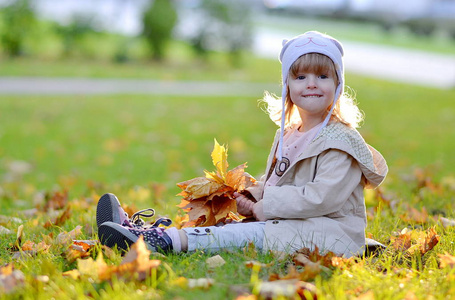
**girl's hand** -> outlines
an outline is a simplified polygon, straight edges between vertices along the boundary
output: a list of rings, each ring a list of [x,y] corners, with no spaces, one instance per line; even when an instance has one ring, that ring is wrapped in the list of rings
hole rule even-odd
[[[259,221],[266,221],[266,219],[264,215],[263,205],[263,201],[259,201],[255,203],[254,204],[252,209],[253,213],[253,216]]]
[[[245,196],[239,193],[235,192],[234,195],[235,198],[236,196],[237,208],[238,213],[246,217],[251,216],[253,215],[253,211],[252,209],[254,204],[255,203]]]

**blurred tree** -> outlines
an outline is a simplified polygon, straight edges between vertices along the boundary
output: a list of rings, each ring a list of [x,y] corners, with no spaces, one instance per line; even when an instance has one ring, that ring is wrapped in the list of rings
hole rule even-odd
[[[61,36],[63,45],[63,55],[66,57],[70,56],[75,53],[76,53],[84,36],[85,36],[89,33],[94,32],[94,17],[80,14],[74,14],[71,21],[68,25],[64,25],[56,24],[56,32]]]
[[[3,17],[2,31],[0,33],[0,39],[4,50],[10,57],[18,56],[24,53],[24,46],[27,36],[33,32],[33,28],[37,22],[34,12],[28,0],[15,0],[9,5],[0,10]]]
[[[214,49],[222,50],[228,52],[230,57],[231,63],[236,66],[241,65],[241,51],[250,47],[252,42],[251,9],[247,1],[237,0],[202,0],[200,8],[201,12],[201,20],[198,20],[199,24],[199,28],[192,40],[193,47],[198,55],[205,56],[209,50]]]
[[[171,39],[173,30],[177,22],[177,12],[171,0],[154,0],[152,5],[150,5],[145,11],[142,20],[143,26],[142,35],[146,40],[152,52],[153,58],[160,61],[164,56],[165,49],[167,42]]]

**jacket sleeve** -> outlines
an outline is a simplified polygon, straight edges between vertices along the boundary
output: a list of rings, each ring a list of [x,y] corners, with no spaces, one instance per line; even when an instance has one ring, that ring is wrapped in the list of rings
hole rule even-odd
[[[345,152],[332,149],[323,152],[318,156],[317,167],[314,179],[303,186],[287,185],[267,187],[264,191],[263,200],[264,214],[267,219],[281,218],[288,219],[301,219],[322,216],[339,211],[353,192],[361,182],[362,173],[355,159]],[[298,178],[300,172],[306,171],[301,168],[295,172]]]

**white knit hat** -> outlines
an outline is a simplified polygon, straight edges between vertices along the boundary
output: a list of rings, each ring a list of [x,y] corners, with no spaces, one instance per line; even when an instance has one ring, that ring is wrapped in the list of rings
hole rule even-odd
[[[335,39],[327,35],[314,31],[310,31],[295,37],[289,40],[283,40],[281,53],[279,58],[282,65],[282,106],[281,129],[278,153],[278,158],[281,162],[282,158],[283,139],[285,123],[285,104],[288,84],[287,80],[289,71],[292,64],[300,57],[305,54],[312,53],[317,53],[325,55],[333,61],[337,74],[339,83],[336,89],[332,106],[327,116],[315,136],[316,137],[323,128],[327,125],[339,96],[343,93],[344,81],[344,69],[342,57],[344,53],[341,43]]]

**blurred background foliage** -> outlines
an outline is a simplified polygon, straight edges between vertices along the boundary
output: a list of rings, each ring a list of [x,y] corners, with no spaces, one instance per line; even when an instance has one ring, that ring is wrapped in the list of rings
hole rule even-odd
[[[0,10],[0,47],[2,55],[9,58],[20,57],[32,57],[50,59],[80,58],[110,60],[117,62],[146,59],[163,60],[167,54],[166,47],[170,41],[176,41],[176,28],[179,18],[176,4],[171,0],[162,0],[148,1],[144,4],[136,3],[141,7],[141,24],[142,28],[138,34],[128,35],[110,31],[100,26],[99,17],[92,13],[85,13],[75,12],[64,23],[49,19],[39,17],[35,9],[36,3],[30,0],[17,0],[4,3]],[[248,49],[251,43],[251,23],[249,22],[250,6],[241,1],[204,0],[192,11],[199,19],[198,25],[187,39],[187,45],[193,49],[195,54],[204,60],[214,50],[223,50],[233,57],[232,62],[237,63],[241,52]]]
[[[152,60],[165,60],[175,42],[184,43],[191,53],[202,61],[207,61],[212,52],[219,51],[225,53],[232,66],[239,67],[245,61],[243,54],[251,49],[255,26],[263,26],[269,30],[284,29],[299,32],[312,28],[329,28],[328,33],[344,39],[403,45],[413,48],[432,49],[443,52],[454,52],[455,22],[455,1],[439,0],[402,1],[394,6],[391,0],[378,2],[363,0],[286,1],[282,0],[153,0],[99,0],[92,2],[82,1],[77,5],[94,8],[90,10],[74,10],[64,18],[45,16],[42,12],[43,5],[56,6],[55,2],[44,0],[0,0],[0,55],[5,58],[22,57],[55,60],[74,58],[124,63],[129,61]],[[129,7],[139,11],[137,19],[139,29],[127,33],[112,28],[103,18],[114,19]],[[117,11],[108,16],[100,8],[107,3]],[[67,0],[59,2],[58,6],[74,6],[74,1]],[[119,26],[128,27],[118,21]]]

